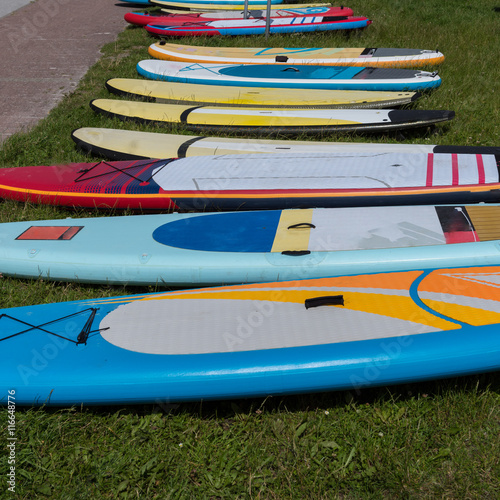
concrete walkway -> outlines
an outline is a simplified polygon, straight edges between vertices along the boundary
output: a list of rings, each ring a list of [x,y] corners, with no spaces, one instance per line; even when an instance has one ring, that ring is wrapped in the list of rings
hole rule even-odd
[[[28,4],[26,0],[3,0],[0,13],[0,41],[2,56],[0,60],[0,143],[17,131],[26,131],[49,113],[51,109],[59,103],[63,96],[73,91],[87,71],[100,57],[100,48],[107,43],[113,41],[127,25],[123,18],[124,14],[133,9],[133,5],[125,6],[112,0],[35,0]]]

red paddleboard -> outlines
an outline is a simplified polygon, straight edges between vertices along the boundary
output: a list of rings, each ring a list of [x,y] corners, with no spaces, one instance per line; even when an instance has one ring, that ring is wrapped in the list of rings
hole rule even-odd
[[[266,19],[262,18],[252,19],[218,19],[210,21],[203,20],[193,21],[176,21],[160,24],[148,24],[145,28],[149,33],[159,36],[206,36],[225,35],[229,36],[242,35],[253,35],[264,34],[266,29]],[[296,17],[275,17],[270,19],[269,32],[273,34],[282,33],[298,33],[318,31],[364,29],[373,22],[366,17],[352,16],[337,16],[309,15]]]
[[[129,12],[125,14],[124,19],[131,24],[141,26],[145,26],[149,24],[177,24],[186,22],[207,21],[214,21],[224,19],[244,19],[244,14],[243,9],[239,11],[204,12],[192,13],[188,12],[180,14],[163,14],[143,12]],[[353,16],[353,10],[346,7],[331,7],[317,6],[319,7],[297,8],[288,8],[276,9],[271,11],[271,18],[286,17],[296,17],[310,15],[335,16]],[[248,13],[248,19],[257,19],[266,17],[266,9],[249,8]]]
[[[287,154],[253,154],[200,156],[176,159],[85,163],[54,166],[21,167],[0,169],[0,196],[14,200],[67,206],[108,208],[204,210],[275,209],[350,206],[492,202],[500,201],[499,156],[484,154],[403,154],[395,153]]]

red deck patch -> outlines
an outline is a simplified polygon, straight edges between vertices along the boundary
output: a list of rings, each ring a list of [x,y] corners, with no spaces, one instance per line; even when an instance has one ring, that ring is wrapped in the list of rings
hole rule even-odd
[[[16,240],[70,240],[85,226],[32,226],[29,228],[16,238]]]

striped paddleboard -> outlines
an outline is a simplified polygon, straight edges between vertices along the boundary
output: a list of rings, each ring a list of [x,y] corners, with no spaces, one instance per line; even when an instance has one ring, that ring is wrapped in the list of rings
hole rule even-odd
[[[146,210],[178,209],[183,210],[237,210],[351,206],[493,202],[498,202],[500,185],[498,158],[493,155],[347,153],[343,154],[276,154],[199,156],[179,159],[84,163],[54,166],[21,167],[0,169],[0,197],[29,202],[85,207],[134,208]]]
[[[188,22],[209,21],[220,19],[244,19],[245,14],[244,11],[228,10],[229,11],[207,12],[196,12],[178,11],[174,13],[130,12],[125,14],[124,19],[128,22],[140,26],[145,26],[149,24],[167,24]],[[288,8],[273,9],[271,12],[272,17],[295,17],[311,15],[336,16],[353,16],[353,10],[346,7],[309,7],[300,9]],[[247,19],[257,19],[266,17],[266,9],[252,9],[247,12]]]

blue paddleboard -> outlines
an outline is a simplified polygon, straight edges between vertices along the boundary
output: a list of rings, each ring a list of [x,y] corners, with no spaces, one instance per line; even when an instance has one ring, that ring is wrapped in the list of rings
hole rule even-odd
[[[408,271],[202,289],[31,306],[0,310],[0,341],[6,354],[0,366],[0,391],[3,404],[12,393],[18,405],[61,405],[147,403],[249,397],[344,389],[358,389],[371,386],[410,382],[498,370],[500,366],[500,266],[491,266]]]

